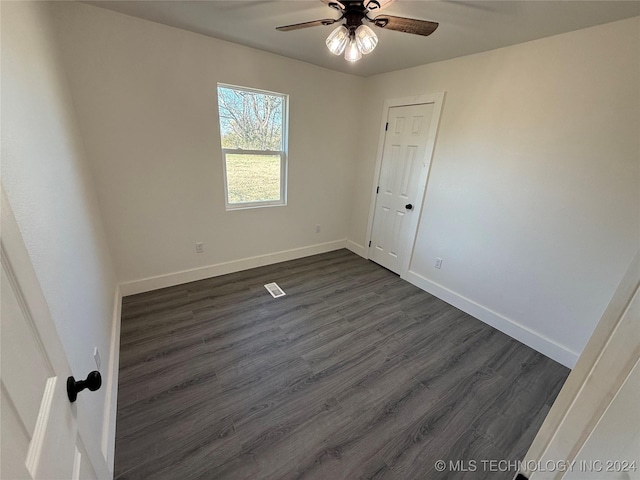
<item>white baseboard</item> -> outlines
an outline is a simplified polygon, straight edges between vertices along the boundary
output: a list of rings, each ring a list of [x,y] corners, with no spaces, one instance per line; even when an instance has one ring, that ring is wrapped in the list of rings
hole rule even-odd
[[[141,279],[120,284],[120,290],[123,296],[136,294],[195,281],[277,263],[345,248],[346,239],[335,241],[253,257],[192,269]]]
[[[577,361],[579,354],[535,332],[511,319],[505,317],[467,298],[413,272],[409,271],[403,278],[414,285],[482,321],[565,366],[572,369]]]
[[[110,344],[109,361],[107,373],[105,406],[103,420],[102,440],[101,449],[110,473],[113,474],[114,470],[115,437],[116,431],[117,398],[118,386],[121,314],[122,304],[122,296],[120,287],[116,286],[113,311],[113,315]]]
[[[366,256],[366,251],[365,247],[352,241],[348,239],[346,241],[346,248],[353,252],[354,253],[364,258],[368,258]]]

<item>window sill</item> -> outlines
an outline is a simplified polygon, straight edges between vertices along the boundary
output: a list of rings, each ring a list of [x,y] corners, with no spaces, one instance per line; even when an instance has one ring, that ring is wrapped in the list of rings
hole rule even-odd
[[[286,207],[288,203],[284,202],[285,203],[262,204],[249,204],[245,205],[233,206],[226,205],[224,209],[228,212],[242,210],[258,209],[262,208],[281,207]]]

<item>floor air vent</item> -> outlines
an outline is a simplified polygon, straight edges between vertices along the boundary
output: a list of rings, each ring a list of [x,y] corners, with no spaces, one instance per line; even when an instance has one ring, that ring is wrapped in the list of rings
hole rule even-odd
[[[274,282],[264,285],[264,286],[272,296],[272,297],[277,298],[281,297],[286,295],[286,293],[277,285],[278,284]]]

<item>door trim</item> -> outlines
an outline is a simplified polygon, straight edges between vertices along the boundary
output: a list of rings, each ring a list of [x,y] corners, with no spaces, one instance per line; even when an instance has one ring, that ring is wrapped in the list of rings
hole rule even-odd
[[[117,415],[117,401],[119,370],[122,297],[121,289],[118,284],[115,289],[110,344],[109,361],[107,369],[107,374],[105,404],[102,428],[101,450],[108,469],[112,475],[114,471],[115,458],[116,419]]]
[[[533,480],[560,480],[566,472],[558,470],[544,469],[532,471],[532,466],[562,461],[567,465],[576,460],[582,449],[636,365],[640,360],[640,345],[637,333],[637,312],[640,295],[640,251],[637,252],[583,351],[552,406],[523,460],[521,473]]]
[[[405,253],[400,271],[400,276],[404,277],[408,271],[415,243],[416,236],[431,168],[442,108],[444,102],[445,92],[390,99],[385,99],[383,111],[379,132],[380,132],[372,187],[370,200],[370,204],[364,251],[366,260],[370,258],[368,245],[372,238],[372,232],[376,206],[377,188],[379,184],[386,134],[386,125],[390,109],[394,107],[409,106],[425,104],[433,104],[433,111],[428,134],[428,138],[423,159],[428,165],[427,169],[422,169],[412,216],[409,225],[409,234],[406,239],[407,244],[402,246]]]

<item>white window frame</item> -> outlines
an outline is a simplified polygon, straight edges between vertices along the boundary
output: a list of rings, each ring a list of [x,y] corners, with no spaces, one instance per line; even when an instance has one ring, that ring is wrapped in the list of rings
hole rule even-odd
[[[270,91],[221,83],[216,86],[236,90],[245,91],[251,93],[262,94],[281,97],[283,100],[282,109],[282,150],[254,150],[221,148],[222,156],[223,175],[225,206],[226,211],[279,206],[287,206],[288,164],[288,138],[289,116],[289,95]],[[280,199],[271,201],[244,202],[236,203],[229,203],[228,185],[227,176],[227,154],[280,156]],[[220,121],[220,111],[218,106],[218,127],[221,128]],[[218,89],[216,89],[216,103],[218,100]],[[222,144],[222,132],[220,132],[220,141]]]

